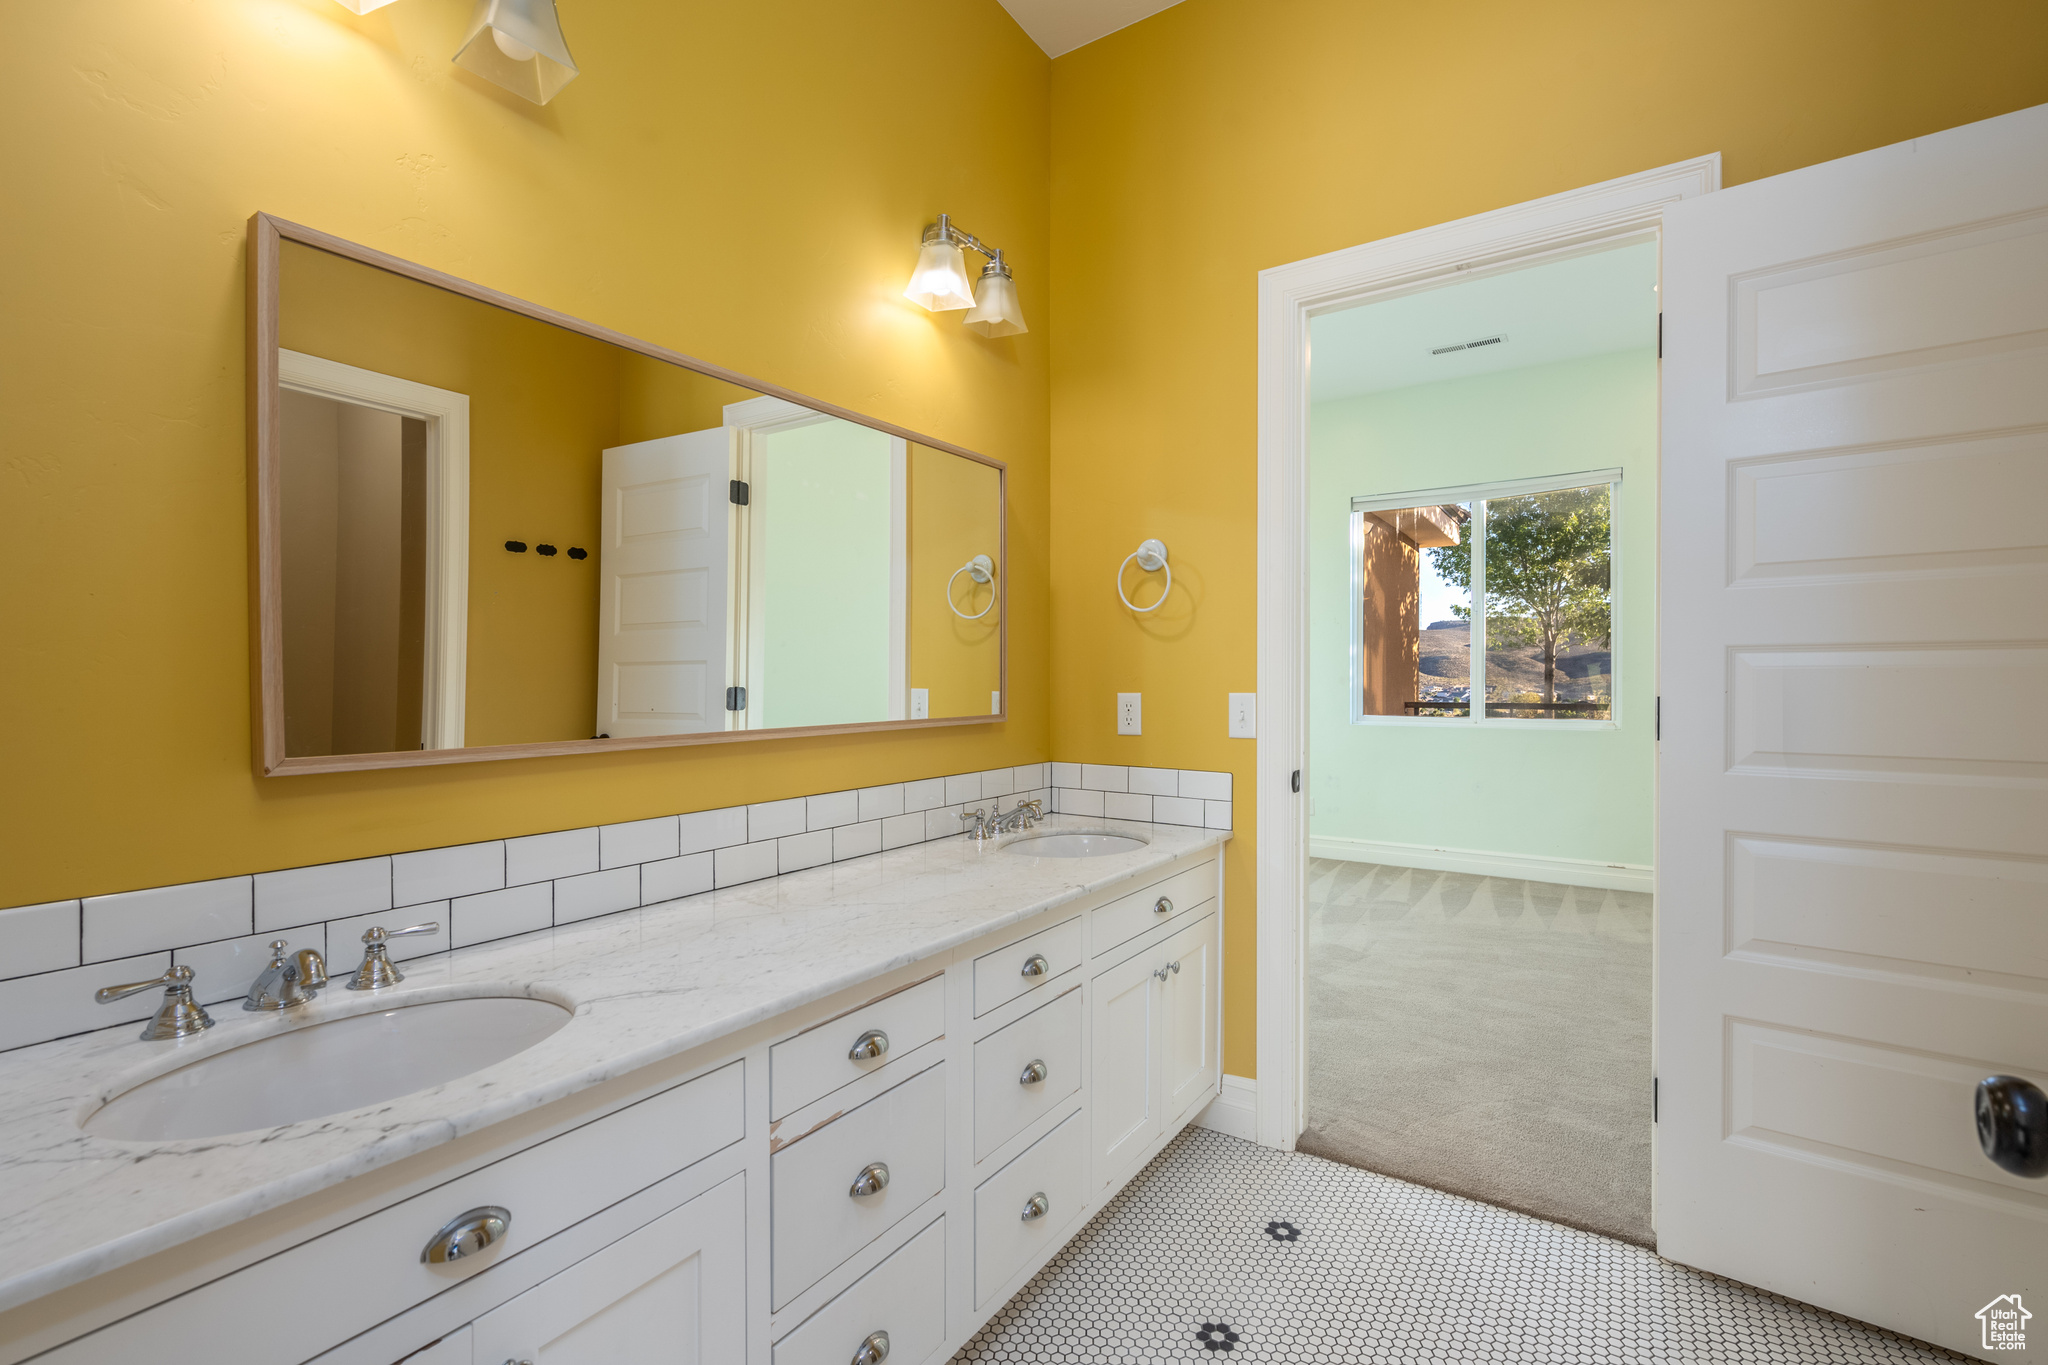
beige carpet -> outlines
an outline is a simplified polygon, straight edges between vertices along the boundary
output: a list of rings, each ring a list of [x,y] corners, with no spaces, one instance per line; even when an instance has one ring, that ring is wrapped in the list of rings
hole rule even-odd
[[[1651,1051],[1651,899],[1650,895],[1312,859],[1309,892],[1307,1127],[1299,1146],[1306,1152],[1645,1245],[1654,1245],[1650,1222]]]

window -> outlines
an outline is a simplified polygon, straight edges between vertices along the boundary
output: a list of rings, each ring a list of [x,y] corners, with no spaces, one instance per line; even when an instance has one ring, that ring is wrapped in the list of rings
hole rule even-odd
[[[1608,470],[1551,478],[1353,499],[1351,515],[1353,722],[1400,718],[1442,723],[1509,724],[1614,721],[1615,606],[1612,497],[1622,473]]]

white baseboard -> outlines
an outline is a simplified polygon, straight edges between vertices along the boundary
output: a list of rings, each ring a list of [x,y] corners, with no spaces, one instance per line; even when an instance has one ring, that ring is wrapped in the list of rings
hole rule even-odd
[[[1644,892],[1654,891],[1653,868],[1647,865],[1605,864],[1589,861],[1381,842],[1361,839],[1311,836],[1309,844],[1310,857],[1547,882],[1584,887]]]
[[[1194,1124],[1248,1141],[1256,1142],[1256,1080],[1223,1074],[1218,1096],[1194,1119]]]

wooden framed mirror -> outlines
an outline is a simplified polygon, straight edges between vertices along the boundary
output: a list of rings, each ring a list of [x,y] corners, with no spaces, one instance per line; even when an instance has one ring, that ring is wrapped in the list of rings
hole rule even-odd
[[[998,721],[1006,717],[1006,468],[999,461],[259,212],[249,221],[249,441],[260,771],[286,775]]]

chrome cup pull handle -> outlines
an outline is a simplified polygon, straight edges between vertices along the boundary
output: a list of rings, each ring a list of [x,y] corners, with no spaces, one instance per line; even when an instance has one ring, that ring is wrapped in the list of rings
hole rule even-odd
[[[1020,1214],[1020,1221],[1031,1222],[1043,1218],[1049,1211],[1049,1201],[1046,1194],[1042,1191],[1033,1194],[1025,1203]]]
[[[463,1212],[440,1229],[421,1252],[420,1261],[426,1264],[445,1264],[479,1253],[503,1239],[509,1231],[511,1215],[503,1206],[483,1206]]]
[[[851,1360],[850,1365],[880,1365],[888,1358],[890,1351],[890,1337],[887,1331],[875,1331],[865,1338]]]
[[[850,1197],[859,1198],[878,1194],[887,1188],[890,1180],[889,1169],[885,1163],[875,1162],[863,1168],[849,1188]]]
[[[1157,899],[1154,908],[1156,914],[1169,915],[1173,913],[1174,909],[1173,903],[1169,897],[1162,896]]]
[[[1030,1085],[1044,1082],[1049,1075],[1046,1063],[1041,1059],[1034,1059],[1025,1066],[1019,1076],[1019,1085]]]
[[[1020,970],[1020,975],[1026,979],[1041,977],[1049,973],[1050,965],[1047,959],[1041,954],[1034,953],[1026,959]]]
[[[855,1062],[877,1060],[886,1054],[890,1045],[888,1035],[883,1030],[869,1030],[861,1035],[850,1048],[848,1055],[849,1059]]]

